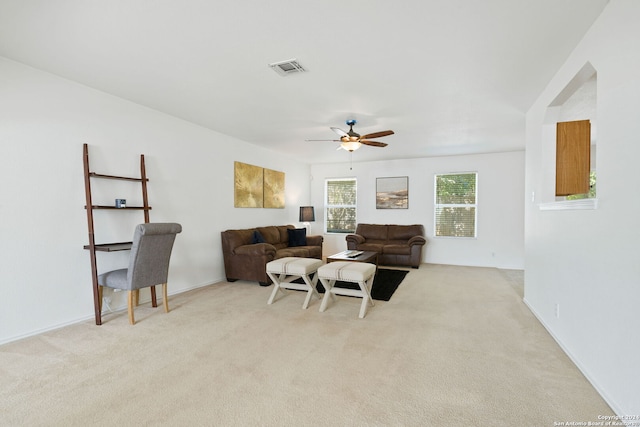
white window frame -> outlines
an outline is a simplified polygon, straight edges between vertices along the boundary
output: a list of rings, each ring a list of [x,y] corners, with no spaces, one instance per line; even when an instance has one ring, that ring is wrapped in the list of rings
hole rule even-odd
[[[469,171],[467,172],[456,172],[440,173],[434,174],[434,223],[433,227],[434,233],[434,237],[438,238],[455,239],[477,239],[478,233],[478,199],[479,175],[477,171]],[[437,202],[438,194],[438,177],[450,175],[466,175],[475,174],[475,203],[471,204],[446,204]],[[453,236],[437,235],[437,225],[438,217],[437,213],[439,208],[448,208],[446,207],[461,208],[474,208],[474,236]]]
[[[357,223],[357,178],[353,177],[348,177],[344,178],[325,178],[324,210],[325,218],[324,225],[324,229],[325,233],[330,234],[350,234],[355,232],[355,227]],[[353,181],[355,185],[355,193],[354,204],[328,204],[328,186],[330,182],[335,182],[337,181]],[[329,208],[354,208],[356,215],[356,219],[354,222],[354,230],[335,231],[337,230],[328,230]]]

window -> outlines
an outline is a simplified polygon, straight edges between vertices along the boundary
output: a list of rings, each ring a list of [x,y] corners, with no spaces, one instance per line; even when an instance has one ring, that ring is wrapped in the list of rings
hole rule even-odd
[[[596,171],[591,169],[589,176],[589,191],[586,193],[570,195],[566,197],[566,200],[572,200],[589,199],[589,198],[596,199]]]
[[[326,203],[325,208],[325,225],[327,233],[351,233],[355,232],[356,226],[356,199],[357,187],[355,178],[347,178],[345,179],[327,179],[325,190]]]
[[[476,225],[477,199],[476,195],[477,179],[477,173],[456,173],[435,175],[435,236],[461,237],[476,237]]]

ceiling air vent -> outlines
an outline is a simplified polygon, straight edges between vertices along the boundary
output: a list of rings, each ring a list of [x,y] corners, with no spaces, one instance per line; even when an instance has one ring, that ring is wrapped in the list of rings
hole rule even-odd
[[[283,76],[296,73],[306,72],[305,68],[295,59],[289,59],[291,60],[282,61],[274,63],[269,64],[269,68],[270,67],[279,74]]]

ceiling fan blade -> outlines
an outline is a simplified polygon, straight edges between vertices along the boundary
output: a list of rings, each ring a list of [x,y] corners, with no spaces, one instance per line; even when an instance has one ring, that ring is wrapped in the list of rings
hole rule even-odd
[[[373,146],[378,147],[385,147],[389,144],[376,141],[366,140],[360,140],[359,142],[365,145]]]
[[[387,131],[382,131],[369,134],[368,134],[361,136],[361,139],[370,139],[382,137],[390,135],[392,135],[395,133],[391,130],[385,130]]]
[[[340,140],[321,140],[309,139],[304,140],[307,142],[343,142]]]
[[[331,131],[332,130],[341,137],[349,137],[348,133],[336,127],[330,127]]]

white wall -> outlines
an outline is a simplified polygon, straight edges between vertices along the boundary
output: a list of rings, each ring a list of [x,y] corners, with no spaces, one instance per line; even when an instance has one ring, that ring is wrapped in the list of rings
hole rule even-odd
[[[636,0],[611,0],[602,14],[553,79],[527,114],[527,132],[525,192],[528,196],[525,208],[525,301],[617,413],[631,415],[640,414],[640,366],[638,362],[640,351],[640,268],[638,244],[640,237],[640,200],[636,195],[637,182],[635,178],[640,152],[640,78],[640,51],[637,44],[640,39],[640,3]],[[550,194],[554,180],[554,166],[548,164],[555,148],[544,140],[544,117],[547,107],[588,61],[597,70],[597,210],[544,211],[539,209],[538,200],[531,202],[531,194]]]
[[[429,241],[424,262],[522,268],[522,152],[486,155],[433,158],[357,164],[349,172],[347,164],[314,166],[309,186],[310,167],[286,157],[0,57],[0,230],[1,283],[4,295],[0,300],[0,343],[93,317],[89,254],[81,247],[88,243],[82,164],[82,143],[88,143],[92,171],[125,176],[139,175],[139,154],[145,153],[152,221],[177,221],[185,228],[176,240],[170,271],[170,294],[224,280],[220,235],[222,229],[297,222],[298,206],[311,203],[317,207],[317,221],[311,225],[311,232],[322,232],[324,177],[359,176],[359,220],[363,222],[424,223]],[[433,175],[440,172],[479,171],[479,199],[478,240],[433,239]],[[233,164],[235,160],[286,172],[286,209],[233,209]],[[409,210],[375,210],[375,177],[409,176],[410,200]],[[97,242],[129,240],[134,223],[142,222],[141,212],[95,212]],[[94,203],[109,204],[116,198],[127,198],[130,204],[141,198],[137,184],[93,180]],[[127,252],[97,255],[100,272],[126,265]],[[344,236],[326,236],[325,254],[345,249]],[[120,294],[112,294],[112,308],[123,307],[124,301]]]
[[[348,163],[329,165],[312,165],[312,200],[316,210],[316,221],[310,230],[316,234],[323,233],[324,184],[326,178],[356,177],[358,186],[357,221],[363,223],[424,224],[428,242],[423,251],[423,261],[429,263],[493,267],[515,269],[524,269],[524,249],[523,197],[524,185],[524,151],[492,154],[427,158],[404,160],[358,163],[354,163],[351,171]],[[434,175],[449,172],[478,172],[478,215],[476,239],[434,237]],[[409,209],[375,209],[376,177],[409,176]],[[328,233],[325,237],[324,253],[329,255],[346,249],[345,235]],[[357,159],[357,151],[352,155]]]
[[[144,153],[149,181],[150,221],[174,221],[183,224],[183,232],[177,237],[170,266],[169,293],[175,293],[223,280],[224,272],[220,243],[220,231],[230,228],[297,223],[298,207],[309,203],[309,166],[275,153],[5,59],[0,58],[0,286],[0,343],[83,319],[93,319],[93,308],[89,256],[83,245],[88,244],[82,161],[82,143],[88,143],[92,170],[100,173],[139,177],[139,155]],[[235,160],[286,172],[286,209],[237,209],[233,207],[233,168]],[[98,211],[96,215],[96,239],[104,242],[131,239],[134,223],[144,222],[141,211],[114,212]],[[110,204],[116,198],[141,199],[139,187],[117,181],[101,182],[94,180],[95,203]],[[100,271],[125,267],[128,252],[98,255]],[[112,306],[122,306],[123,298],[116,294]]]

